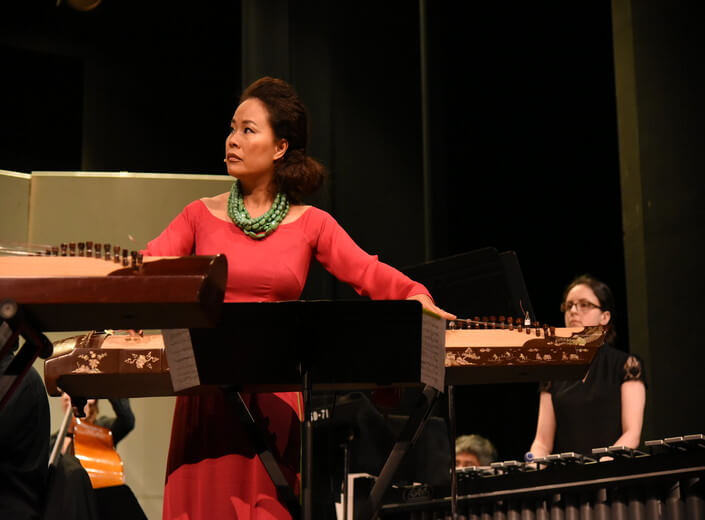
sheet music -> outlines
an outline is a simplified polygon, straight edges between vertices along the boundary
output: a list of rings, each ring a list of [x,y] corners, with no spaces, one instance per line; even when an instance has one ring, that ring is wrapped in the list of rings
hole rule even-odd
[[[188,329],[163,329],[162,332],[169,368],[173,388],[175,392],[201,385],[193,349],[190,334]]]
[[[443,392],[444,390],[445,366],[445,319],[433,313],[424,310],[422,317],[422,348],[421,371],[421,382]]]

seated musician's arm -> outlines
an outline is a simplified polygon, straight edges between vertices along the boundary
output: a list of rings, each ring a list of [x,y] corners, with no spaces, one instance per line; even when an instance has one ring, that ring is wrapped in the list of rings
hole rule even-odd
[[[113,442],[115,446],[134,429],[135,421],[135,417],[130,405],[129,399],[125,398],[116,398],[114,399],[109,399],[115,413],[116,417],[107,424],[104,425],[112,431]]]
[[[314,248],[317,260],[332,274],[338,279],[350,285],[360,294],[377,300],[394,299],[414,299],[421,302],[424,307],[437,313],[447,319],[455,318],[436,306],[428,290],[421,284],[414,281],[396,269],[380,261],[376,255],[370,255],[358,246],[332,216],[321,210],[316,210],[317,214],[307,232]]]
[[[198,205],[203,203],[199,201],[194,201],[185,207],[183,211],[173,219],[167,227],[162,231],[160,235],[149,242],[146,249],[140,251],[147,256],[184,256],[192,254],[195,240],[194,241],[197,216],[199,210]]]
[[[614,445],[638,448],[640,442],[646,398],[646,387],[642,363],[637,356],[630,355],[625,363],[623,381],[621,385],[621,411],[622,435],[616,441]]]
[[[530,451],[534,458],[543,457],[552,453],[555,438],[556,426],[556,421],[555,412],[553,406],[551,393],[547,391],[541,391],[540,396],[539,409],[536,434],[535,438],[531,446]]]

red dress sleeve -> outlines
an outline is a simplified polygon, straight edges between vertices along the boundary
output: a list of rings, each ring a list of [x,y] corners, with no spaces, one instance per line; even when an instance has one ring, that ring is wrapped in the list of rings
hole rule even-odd
[[[180,214],[176,216],[160,235],[149,242],[146,249],[141,252],[147,256],[184,256],[192,254],[194,250],[196,230],[195,222],[196,218],[196,206],[200,201],[194,201],[185,207]]]
[[[307,211],[315,211],[317,224],[314,248],[316,259],[333,275],[339,280],[352,286],[357,293],[377,300],[404,299],[414,295],[423,294],[430,296],[429,291],[421,284],[414,281],[396,269],[380,261],[376,255],[370,255],[360,248],[337,222],[334,218],[324,211],[311,208]]]

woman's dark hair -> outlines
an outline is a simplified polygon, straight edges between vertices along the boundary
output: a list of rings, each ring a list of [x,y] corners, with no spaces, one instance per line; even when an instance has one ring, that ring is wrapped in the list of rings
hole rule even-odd
[[[615,347],[616,335],[615,327],[616,309],[614,299],[611,289],[603,282],[588,274],[584,274],[575,278],[566,288],[563,293],[562,303],[564,303],[569,292],[577,285],[586,285],[593,291],[599,302],[602,311],[610,311],[609,329],[604,340],[611,345]]]
[[[263,77],[251,84],[241,95],[240,103],[251,98],[259,99],[266,106],[269,116],[269,122],[277,139],[285,139],[288,143],[288,148],[284,156],[275,163],[274,181],[278,190],[286,194],[291,201],[296,203],[317,190],[323,182],[326,173],[323,165],[306,154],[307,136],[307,110],[291,85],[280,79],[269,77]]]

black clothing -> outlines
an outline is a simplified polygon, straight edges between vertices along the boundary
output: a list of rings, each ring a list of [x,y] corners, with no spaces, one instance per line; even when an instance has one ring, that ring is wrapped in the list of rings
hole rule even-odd
[[[115,446],[134,428],[135,418],[130,406],[129,398],[108,399],[117,417],[111,417],[101,416],[96,420],[96,424],[107,428],[111,430],[114,446]]]
[[[50,416],[48,400],[45,388],[40,376],[34,368],[30,368],[6,404],[0,411],[0,517],[19,520],[30,519],[39,519],[43,510],[48,482],[49,447],[47,441],[50,431]],[[0,361],[0,374],[4,371],[13,356],[6,357]]]
[[[99,488],[95,490],[96,500],[100,520],[147,520],[146,516],[134,494],[128,486],[124,485]]]
[[[99,513],[95,492],[92,486],[87,472],[80,464],[77,458],[69,454],[62,454],[54,467],[50,468],[49,487],[45,513],[42,520],[98,520],[102,517]]]
[[[550,392],[556,419],[556,430],[553,453],[559,453],[573,451],[590,456],[593,448],[612,446],[622,434],[621,405],[621,384],[627,381],[645,381],[642,364],[638,357],[616,349],[605,343],[595,355],[584,380],[570,381],[553,381],[547,384],[542,384],[540,390]]]

